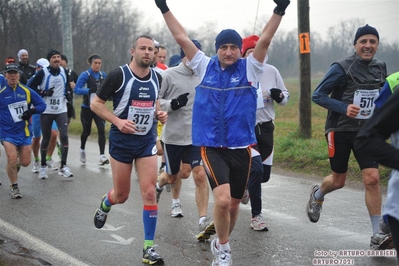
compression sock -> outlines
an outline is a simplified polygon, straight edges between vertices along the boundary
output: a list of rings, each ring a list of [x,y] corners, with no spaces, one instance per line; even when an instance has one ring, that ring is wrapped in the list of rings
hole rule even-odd
[[[154,239],[155,235],[157,221],[158,207],[157,205],[149,206],[151,205],[144,205],[143,212],[144,235],[144,250],[148,247],[152,247],[154,243]]]
[[[109,209],[110,211],[112,205],[113,205],[115,204],[111,201],[110,196],[110,194],[112,190],[108,192],[102,203],[102,208],[105,212],[109,212]]]

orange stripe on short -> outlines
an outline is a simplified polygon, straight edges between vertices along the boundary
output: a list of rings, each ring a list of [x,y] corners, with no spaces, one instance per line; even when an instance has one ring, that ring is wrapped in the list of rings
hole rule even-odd
[[[327,136],[328,142],[328,154],[329,158],[330,158],[334,157],[335,153],[335,147],[334,136],[334,132],[329,132]]]
[[[219,185],[216,178],[214,173],[211,167],[211,165],[208,159],[206,152],[206,147],[201,147],[201,156],[207,169],[209,174],[213,180],[215,182],[216,186],[220,186]]]

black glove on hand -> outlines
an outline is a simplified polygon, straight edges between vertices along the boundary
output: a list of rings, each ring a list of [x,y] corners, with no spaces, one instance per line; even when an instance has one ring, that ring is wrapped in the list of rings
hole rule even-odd
[[[23,113],[21,117],[24,120],[29,120],[32,115],[36,113],[36,109],[35,108],[31,108],[24,112]]]
[[[169,11],[169,9],[166,3],[166,0],[155,0],[155,2],[157,6],[160,10],[162,13],[163,14]]]
[[[271,90],[270,88],[270,94],[271,98],[277,102],[278,103],[279,103],[284,99],[284,95],[281,90],[276,88],[272,88]]]
[[[189,93],[185,93],[180,95],[175,99],[172,99],[171,104],[171,106],[172,110],[176,110],[182,107],[186,106],[186,105],[188,101],[188,97]]]
[[[89,88],[89,93],[96,93],[97,91],[97,87],[91,87],[93,88]]]
[[[43,97],[48,96],[52,96],[54,93],[54,87],[53,87],[48,90],[42,90],[41,92],[41,96]]]
[[[274,1],[277,5],[274,10],[273,12],[278,15],[283,16],[285,13],[285,11],[288,5],[290,4],[290,0],[274,0]]]

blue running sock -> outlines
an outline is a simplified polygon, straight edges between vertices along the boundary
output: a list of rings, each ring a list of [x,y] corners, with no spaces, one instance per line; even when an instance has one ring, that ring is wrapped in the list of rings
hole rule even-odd
[[[155,235],[157,221],[158,207],[157,205],[150,206],[148,205],[144,205],[143,212],[144,235],[144,250],[149,246],[153,246]]]

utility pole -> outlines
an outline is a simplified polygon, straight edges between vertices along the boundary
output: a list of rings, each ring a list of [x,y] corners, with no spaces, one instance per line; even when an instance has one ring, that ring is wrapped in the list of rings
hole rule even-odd
[[[309,0],[298,0],[298,38],[300,46],[299,52],[300,84],[299,111],[299,128],[298,130],[300,138],[309,139],[311,138],[311,98],[310,94],[311,86],[311,76],[310,53],[310,43],[309,8]]]
[[[71,11],[70,0],[61,0],[62,10],[62,30],[63,38],[62,36],[63,42],[63,53],[68,59],[68,67],[69,69],[73,69],[74,67],[73,52],[72,29],[71,16]]]

